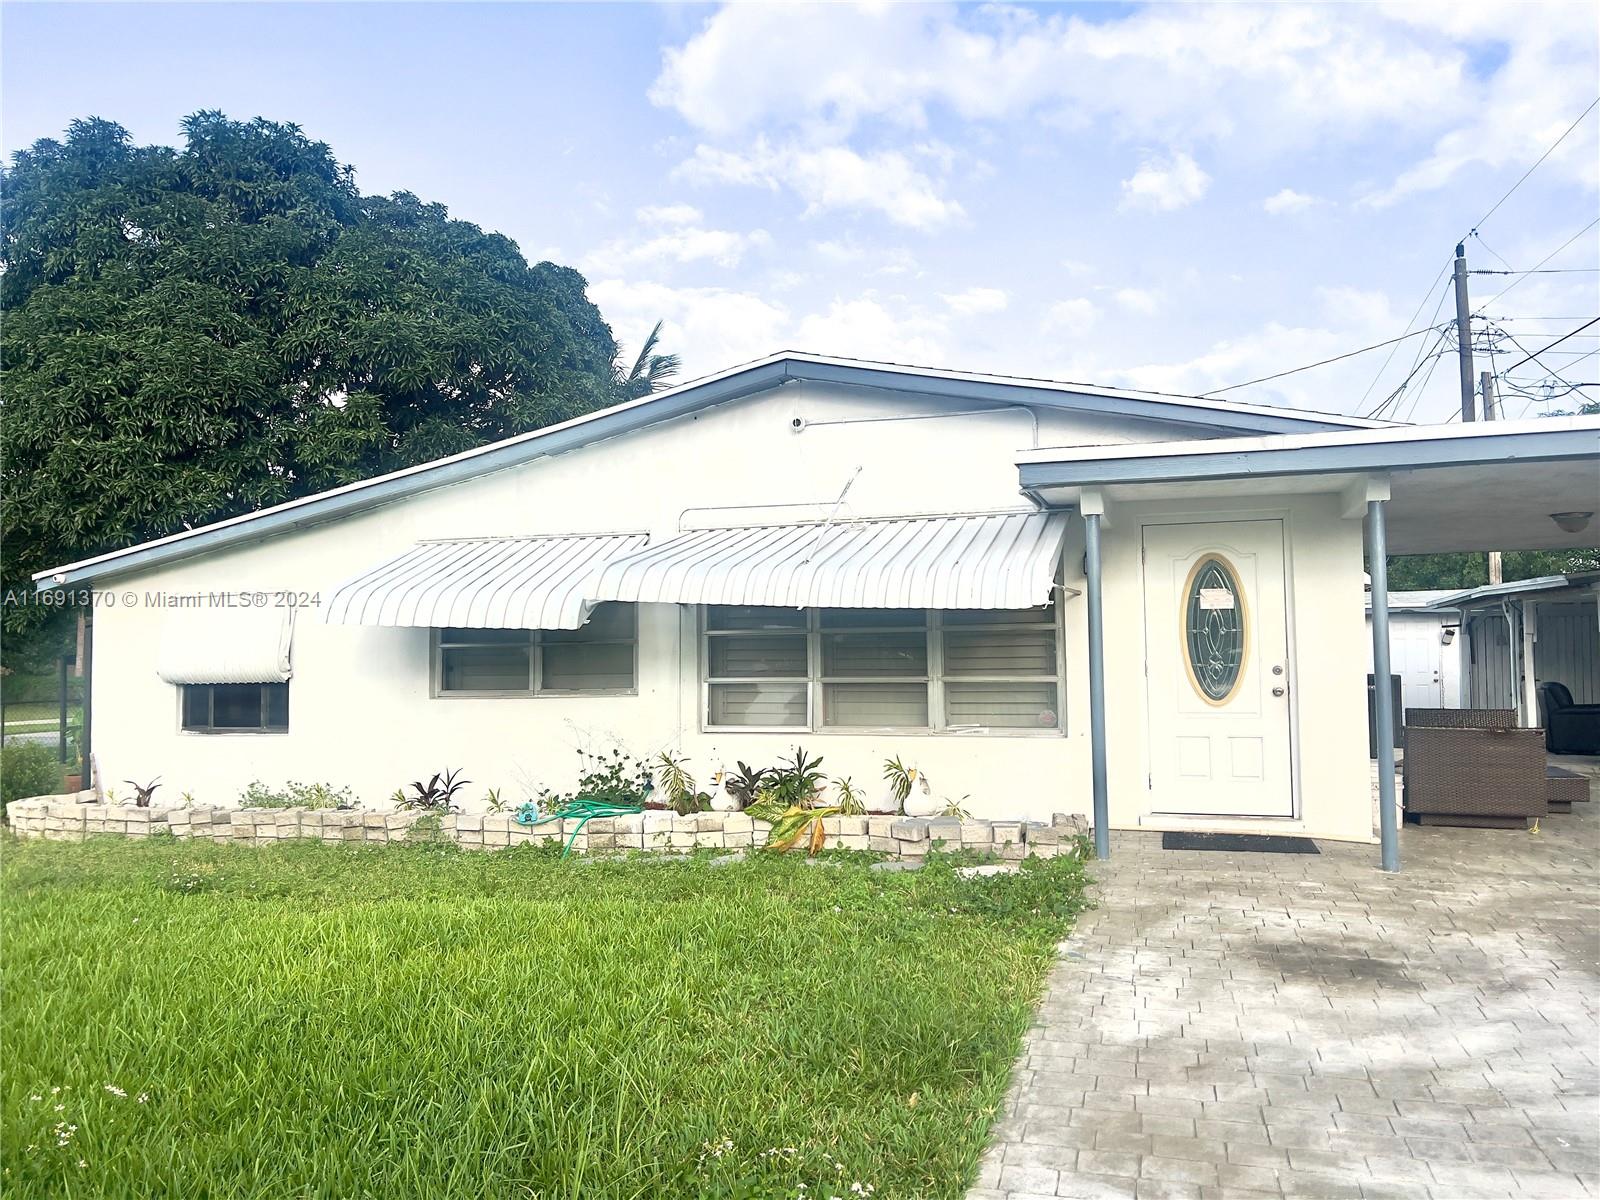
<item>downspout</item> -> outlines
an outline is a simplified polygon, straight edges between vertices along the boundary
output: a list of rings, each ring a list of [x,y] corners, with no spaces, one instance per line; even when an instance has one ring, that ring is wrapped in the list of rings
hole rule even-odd
[[[1523,711],[1521,677],[1522,658],[1520,640],[1519,623],[1513,620],[1512,605],[1509,600],[1501,599],[1500,606],[1507,630],[1507,641],[1509,664],[1508,675],[1508,684],[1511,695],[1511,707],[1516,710],[1519,724],[1523,724]]]
[[[1374,672],[1374,716],[1378,782],[1381,864],[1385,872],[1399,871],[1398,834],[1395,800],[1394,722],[1393,697],[1390,682],[1390,640],[1387,575],[1387,550],[1385,500],[1368,500],[1366,517],[1368,570],[1371,583],[1372,625],[1372,649]]]
[[[1519,702],[1523,711],[1522,726],[1530,728],[1537,727],[1539,723],[1537,696],[1537,655],[1536,651],[1538,618],[1536,604],[1531,597],[1525,597],[1519,605],[1522,646],[1522,662],[1523,670]]]
[[[1101,525],[1103,502],[1098,495],[1086,493],[1080,503],[1085,529],[1085,561],[1088,656],[1088,678],[1090,698],[1090,729],[1094,843],[1097,858],[1103,861],[1110,858],[1105,705],[1103,612],[1102,601]]]

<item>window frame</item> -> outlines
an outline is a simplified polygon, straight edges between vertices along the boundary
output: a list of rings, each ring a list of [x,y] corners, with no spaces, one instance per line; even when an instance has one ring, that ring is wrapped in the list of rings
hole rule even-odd
[[[1056,601],[1049,620],[976,623],[970,628],[1049,628],[1055,637],[1054,675],[981,675],[947,677],[944,670],[944,632],[969,626],[944,624],[944,610],[924,609],[927,644],[927,676],[823,676],[823,639],[831,632],[907,632],[917,628],[891,624],[832,629],[821,626],[821,608],[805,608],[806,622],[789,630],[714,630],[709,628],[709,605],[698,605],[698,725],[703,734],[767,733],[839,736],[911,736],[956,737],[985,736],[1037,738],[1068,736],[1064,605]],[[988,683],[1049,684],[1055,686],[1057,722],[1052,727],[951,725],[946,720],[945,684]],[[927,685],[929,722],[924,726],[827,725],[823,690],[828,683],[920,682]],[[808,677],[710,677],[710,638],[756,634],[780,635],[784,632],[807,638]],[[714,725],[710,720],[710,691],[712,684],[737,683],[799,683],[805,686],[806,718],[804,725]]]
[[[268,724],[268,688],[280,687],[284,688],[285,708],[289,708],[289,680],[252,683],[200,683],[175,685],[178,707],[178,727],[180,733],[201,736],[283,736],[291,732],[288,715],[281,726]],[[215,721],[215,691],[216,687],[254,687],[258,689],[259,724],[255,726],[216,726]],[[189,725],[186,720],[187,692],[189,688],[205,688],[207,696],[207,722],[205,726]]]
[[[522,689],[448,689],[444,687],[444,654],[447,649],[524,644],[519,642],[445,641],[445,628],[430,628],[431,698],[448,700],[455,699],[515,698],[527,699],[636,696],[638,692],[639,670],[639,637],[638,604],[626,603],[631,619],[631,637],[605,637],[586,642],[566,642],[565,645],[627,645],[631,647],[630,666],[633,683],[626,688],[596,688],[578,689],[542,687],[544,655],[544,634],[551,632],[571,633],[576,631],[519,630],[528,635],[529,663],[529,686]]]

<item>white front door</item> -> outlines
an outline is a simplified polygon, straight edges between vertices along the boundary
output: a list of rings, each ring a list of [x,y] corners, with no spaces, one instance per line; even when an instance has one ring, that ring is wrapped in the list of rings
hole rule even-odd
[[[1190,815],[1292,816],[1288,642],[1285,593],[1283,526],[1281,520],[1245,520],[1209,523],[1146,525],[1143,531],[1151,812]]]

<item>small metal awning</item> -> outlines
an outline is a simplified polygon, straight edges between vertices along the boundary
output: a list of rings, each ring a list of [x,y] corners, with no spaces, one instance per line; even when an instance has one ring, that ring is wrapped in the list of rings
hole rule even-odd
[[[294,609],[290,607],[248,607],[210,606],[170,610],[163,624],[157,655],[157,675],[165,682],[176,685],[284,683],[291,678],[291,649]]]
[[[1042,606],[1052,599],[1067,520],[1064,514],[1006,513],[928,518],[871,519],[783,525],[700,529],[611,562],[601,572],[592,594],[597,600],[754,605],[789,607],[978,609],[1018,609]]]
[[[575,629],[585,624],[595,601],[592,585],[599,570],[612,560],[642,548],[649,539],[643,532],[586,535],[490,538],[424,541],[337,587],[326,610],[326,623],[416,627]]]

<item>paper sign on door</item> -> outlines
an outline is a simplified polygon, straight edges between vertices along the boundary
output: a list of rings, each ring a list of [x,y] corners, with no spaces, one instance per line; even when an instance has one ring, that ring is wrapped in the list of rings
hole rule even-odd
[[[1199,606],[1201,610],[1231,610],[1235,608],[1235,597],[1232,591],[1226,588],[1200,588],[1199,593]]]

